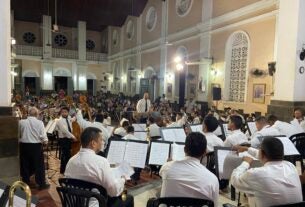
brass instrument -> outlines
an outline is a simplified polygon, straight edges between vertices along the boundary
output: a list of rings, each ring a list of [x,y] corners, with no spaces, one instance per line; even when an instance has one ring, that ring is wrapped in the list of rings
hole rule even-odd
[[[26,196],[26,207],[31,207],[31,191],[28,185],[21,181],[16,181],[16,183],[15,181],[11,187],[10,186],[9,195],[9,207],[13,207],[14,205],[13,206],[14,195],[17,188],[21,188],[21,190],[23,190],[25,192]]]
[[[150,141],[151,137],[150,136],[150,130],[148,126],[146,129],[147,138],[146,136],[146,140],[149,141]]]
[[[122,201],[126,201],[127,199],[127,189],[124,189],[121,196]]]

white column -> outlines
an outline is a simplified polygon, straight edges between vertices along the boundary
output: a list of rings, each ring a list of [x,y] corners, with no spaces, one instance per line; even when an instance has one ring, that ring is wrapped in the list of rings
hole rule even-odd
[[[1,0],[0,3],[0,46],[1,44],[0,51],[0,71],[1,77],[0,98],[0,106],[10,106],[11,102],[11,75],[10,71],[11,55],[11,36],[10,7],[10,0]]]
[[[86,91],[87,89],[87,75],[86,77],[87,71],[87,66],[85,62],[77,62],[77,72],[78,90],[82,91]]]
[[[43,16],[42,28],[43,34],[42,32],[43,48],[43,57],[44,59],[48,59],[52,57],[52,34],[51,30],[52,26],[52,20],[50,16],[44,15]]]
[[[162,1],[162,14],[161,33],[161,39],[160,64],[160,70],[159,79],[160,77],[159,86],[159,91],[157,95],[167,94],[166,93],[166,89],[165,84],[167,84],[166,81],[167,60],[167,45],[168,21],[168,1]]]
[[[290,101],[305,101],[305,95],[304,91],[305,85],[305,73],[301,74],[299,71],[300,67],[305,67],[305,62],[300,60],[299,57],[300,52],[304,46],[305,42],[305,1],[303,0],[280,0],[279,8],[278,31],[277,58],[276,70],[275,75],[275,92],[273,100]]]
[[[52,90],[54,89],[53,78],[53,63],[49,61],[43,61],[41,64],[41,74],[40,78],[41,84],[41,89],[44,90]]]
[[[78,21],[78,57],[79,55],[78,59],[81,61],[86,61],[86,22],[80,21]]]

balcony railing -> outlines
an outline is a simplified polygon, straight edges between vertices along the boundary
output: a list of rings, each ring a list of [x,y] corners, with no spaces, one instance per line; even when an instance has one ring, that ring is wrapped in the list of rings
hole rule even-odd
[[[105,62],[107,61],[107,54],[101,53],[91,52],[87,52],[86,54],[86,58],[88,61],[92,61]]]
[[[17,45],[15,46],[16,48],[16,53],[17,55],[30,56],[42,56],[43,52],[43,48],[41,47],[35,46],[21,45]]]
[[[56,48],[52,48],[52,57],[57,58],[61,58],[74,59],[78,59],[78,51],[76,50],[60,49]]]

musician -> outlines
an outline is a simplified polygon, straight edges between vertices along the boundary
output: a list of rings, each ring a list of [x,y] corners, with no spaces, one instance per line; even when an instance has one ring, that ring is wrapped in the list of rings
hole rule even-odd
[[[121,139],[128,140],[140,140],[138,138],[134,136],[134,127],[132,126],[128,126],[126,130],[127,131],[127,135],[126,135]]]
[[[305,130],[305,119],[303,115],[303,111],[299,108],[296,108],[294,111],[294,118],[290,123],[295,126],[303,130],[304,132]]]
[[[127,130],[126,132],[128,125],[129,127],[129,121],[123,121],[122,124],[122,126],[119,126],[119,127],[115,129],[113,134],[116,135],[118,135],[120,137],[125,137],[123,136],[127,135]]]
[[[97,128],[91,127],[87,127],[81,135],[81,143],[82,147],[78,153],[69,160],[65,173],[65,177],[70,178],[78,179],[94,183],[100,185],[105,188],[109,196],[113,197],[108,199],[107,206],[120,206],[133,207],[133,197],[127,195],[127,201],[123,204],[121,200],[118,196],[122,193],[124,189],[124,185],[126,180],[124,176],[115,178],[111,170],[109,162],[104,158],[100,156],[96,155],[105,144],[103,140],[101,131]],[[92,199],[90,202],[90,207],[99,207],[97,201]]]
[[[28,116],[27,119],[21,120],[19,122],[20,135],[21,135],[19,142],[20,142],[20,172],[23,182],[30,184],[30,177],[33,171],[35,175],[35,180],[38,185],[40,190],[44,189],[49,188],[50,185],[46,183],[45,174],[44,160],[43,151],[43,145],[47,145],[48,141],[47,134],[46,134],[43,122],[37,119],[39,113],[37,107],[31,107],[28,112]]]
[[[215,146],[223,147],[224,145],[223,141],[213,133],[218,127],[219,125],[217,120],[214,116],[210,115],[206,116],[203,122],[203,134],[205,135],[207,142],[207,152],[213,152]]]
[[[295,166],[291,163],[283,160],[284,154],[284,148],[282,143],[278,138],[271,137],[263,140],[259,153],[260,160],[264,165],[261,167],[249,169],[253,159],[249,157],[244,157],[241,165],[233,171],[231,178],[231,184],[239,190],[248,194],[248,196],[250,207],[255,206],[266,207],[291,203],[302,202],[302,192],[300,180]]]
[[[141,114],[140,122],[142,123],[146,123],[147,121],[147,113],[149,112],[151,105],[151,101],[150,101],[148,92],[145,92],[143,97],[144,98],[139,100],[136,107],[137,113]]]
[[[281,135],[284,135],[288,137],[288,138],[295,134],[302,133],[303,131],[303,130],[291,124],[281,121],[278,120],[277,116],[273,115],[269,115],[267,119],[269,125],[276,129],[280,132]]]
[[[280,133],[276,128],[272,127],[268,124],[267,119],[263,116],[256,118],[255,123],[257,130],[251,137],[251,147],[257,148],[259,147],[262,140],[259,140],[259,137],[264,136],[275,136],[280,135]]]
[[[211,200],[214,202],[214,206],[217,206],[219,193],[219,185],[217,177],[212,173],[204,166],[199,162],[205,155],[207,144],[205,136],[198,132],[190,133],[186,138],[184,151],[186,155],[185,159],[178,161],[172,161],[167,163],[163,165],[160,171],[160,175],[162,179],[161,197],[191,197]]]
[[[201,121],[199,116],[199,112],[197,111],[193,112],[192,115],[193,119],[192,124],[201,124]]]
[[[63,174],[65,170],[67,162],[68,162],[71,156],[71,147],[72,141],[77,141],[75,137],[72,133],[72,121],[70,116],[69,115],[69,108],[67,107],[62,107],[60,111],[60,115],[61,115],[59,119],[56,123],[56,127],[55,129],[58,133],[59,143],[61,150],[61,156],[60,173]]]
[[[163,124],[163,121],[161,117],[161,114],[158,112],[153,112],[151,117],[149,119],[149,136],[152,137],[160,137],[160,125],[162,128]]]
[[[241,129],[243,122],[240,116],[238,115],[231,115],[229,121],[228,125],[228,129],[232,131],[232,134],[228,135],[228,136],[224,142],[224,146],[226,147],[230,147],[248,142],[246,135],[241,131]]]

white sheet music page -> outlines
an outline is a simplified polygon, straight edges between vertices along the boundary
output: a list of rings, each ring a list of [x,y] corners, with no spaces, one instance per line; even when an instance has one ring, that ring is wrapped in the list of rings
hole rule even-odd
[[[147,155],[147,151],[148,143],[131,142],[127,142],[125,154],[124,160],[125,160],[131,165],[129,166],[140,168],[144,168],[145,166],[146,159]]]
[[[47,124],[45,128],[45,131],[48,132],[49,130],[49,129],[54,121],[52,120],[50,120]]]
[[[174,128],[175,138],[175,142],[183,142],[184,144],[186,137],[186,136],[185,132],[183,128],[176,128],[175,130]]]
[[[56,120],[52,120],[52,122],[47,132],[47,133],[52,134],[54,132],[56,125],[56,124],[58,120],[59,119],[54,119]]]
[[[131,179],[130,176],[134,174],[134,171],[132,167],[125,161],[124,161],[117,166],[118,167],[112,168],[111,169],[113,174],[115,178],[122,178],[120,177],[124,176],[126,180],[130,180]]]
[[[108,160],[110,164],[117,164],[121,163],[124,159],[125,149],[126,145],[126,141],[111,141],[107,156],[107,160]]]
[[[280,139],[284,147],[284,155],[288,156],[291,155],[298,155],[300,154],[293,143],[292,142],[289,138],[285,137],[275,137],[279,139]]]
[[[223,124],[224,133],[226,134],[224,134],[226,138],[228,136],[233,133],[228,129],[228,124]]]
[[[183,160],[185,158],[184,145],[178,144],[174,144],[176,143],[172,144],[172,155],[171,153],[172,160]]]
[[[169,155],[170,144],[168,143],[151,142],[151,148],[149,158],[149,164],[152,165],[162,165],[167,162]]]
[[[169,128],[171,129],[162,129],[163,139],[166,141],[175,142],[176,140],[174,129],[173,129]]]
[[[257,131],[257,126],[256,128],[255,122],[249,122],[247,123],[250,131],[252,135]]]
[[[18,196],[14,196],[14,205],[12,206],[17,207],[25,207],[26,205],[26,200],[22,198],[21,198]],[[36,207],[36,205],[32,203],[31,202],[31,207]],[[8,207],[8,203],[7,201],[6,207]]]
[[[134,134],[135,137],[142,141],[146,141],[147,136],[147,132],[137,131],[135,131]]]
[[[146,124],[132,124],[133,128],[134,126],[134,131],[146,131]]]
[[[202,132],[202,125],[190,125],[191,131],[194,132]]]
[[[217,156],[218,166],[219,178],[224,178],[222,177],[223,175],[223,171],[224,161],[227,155],[231,153],[231,151],[229,150],[223,150],[219,149],[218,151],[217,149]]]

